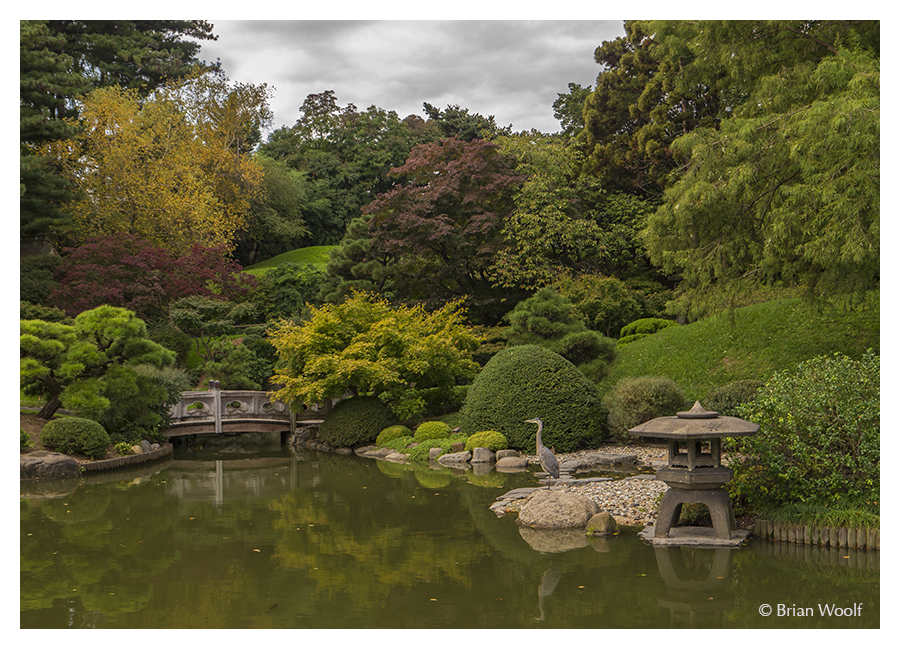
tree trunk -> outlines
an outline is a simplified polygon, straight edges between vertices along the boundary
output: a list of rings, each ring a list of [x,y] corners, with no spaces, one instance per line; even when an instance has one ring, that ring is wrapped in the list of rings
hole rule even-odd
[[[45,420],[50,420],[54,414],[62,405],[58,395],[55,395],[47,401],[38,413],[38,417]]]

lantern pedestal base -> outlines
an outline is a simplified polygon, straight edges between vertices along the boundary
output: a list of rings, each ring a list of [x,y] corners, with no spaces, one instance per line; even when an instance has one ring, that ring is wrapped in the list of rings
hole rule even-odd
[[[751,533],[747,530],[734,530],[728,539],[719,539],[712,527],[698,527],[688,526],[671,528],[667,537],[655,537],[655,525],[648,525],[637,535],[642,539],[649,542],[652,546],[657,547],[688,546],[702,548],[738,548],[747,542]]]
[[[730,544],[737,531],[731,503],[726,490],[722,488],[705,490],[670,488],[664,495],[660,504],[653,535],[654,545],[657,540],[684,538],[683,530],[709,530],[701,535],[705,541],[712,537],[718,543]],[[713,528],[682,528],[676,527],[684,503],[703,504],[707,506],[713,524]]]

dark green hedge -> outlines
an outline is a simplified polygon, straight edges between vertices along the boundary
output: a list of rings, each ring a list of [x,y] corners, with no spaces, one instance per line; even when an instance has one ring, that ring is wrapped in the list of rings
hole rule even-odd
[[[45,424],[41,431],[41,441],[43,445],[65,454],[83,454],[95,459],[104,458],[111,442],[108,434],[102,425],[95,421],[76,417],[66,417],[52,420]]]
[[[490,360],[476,378],[470,389],[461,413],[463,431],[469,433],[490,430],[502,433],[512,448],[534,453],[536,425],[524,422],[532,418],[541,418],[544,423],[543,441],[546,446],[555,448],[557,452],[567,452],[598,445],[604,434],[606,413],[600,402],[597,388],[571,363],[558,354],[536,345],[520,345],[502,350]]]
[[[323,442],[336,447],[354,447],[374,443],[380,432],[394,423],[394,416],[389,407],[376,397],[358,396],[338,402],[327,416],[320,427],[319,436]]]

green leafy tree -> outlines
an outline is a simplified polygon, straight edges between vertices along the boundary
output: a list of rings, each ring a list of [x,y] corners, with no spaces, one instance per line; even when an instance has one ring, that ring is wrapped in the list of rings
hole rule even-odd
[[[585,125],[580,137],[587,152],[586,170],[598,177],[606,188],[643,195],[657,196],[666,185],[669,173],[677,167],[669,147],[673,139],[701,125],[714,125],[719,113],[718,97],[698,80],[698,85],[676,85],[672,77],[676,70],[669,70],[667,75],[654,49],[653,31],[640,21],[625,21],[626,35],[600,45],[595,52],[595,60],[605,68],[598,75],[593,92],[586,98],[583,116]]]
[[[175,354],[146,338],[146,326],[134,313],[120,307],[102,306],[79,314],[72,325],[34,320],[20,321],[20,386],[24,394],[45,398],[46,402],[38,416],[48,420],[62,406],[81,416],[99,421],[111,434],[124,425],[153,427],[162,421],[152,410],[166,400],[166,393],[136,371],[135,367],[142,364],[163,367],[173,364]],[[138,418],[129,424],[121,420],[123,414]]]
[[[514,208],[503,223],[502,234],[506,244],[497,251],[491,270],[496,284],[506,288],[516,287],[531,289],[549,284],[561,271],[587,272],[595,269],[605,256],[606,236],[598,220],[603,201],[603,190],[592,176],[579,173],[581,157],[577,150],[558,138],[533,132],[501,138],[501,154],[517,160],[516,173],[524,179],[514,197]]]
[[[713,305],[734,306],[742,293],[763,283],[802,286],[811,297],[821,298],[835,293],[862,292],[879,286],[880,90],[879,63],[876,52],[841,50],[816,62],[805,61],[781,68],[752,86],[752,99],[745,101],[718,129],[700,128],[675,141],[672,147],[686,162],[681,178],[666,191],[664,205],[649,219],[647,244],[652,260],[666,271],[683,275],[682,290],[690,297],[683,309],[690,315],[700,315]]]
[[[272,382],[285,386],[274,393],[274,397],[294,405],[317,403],[344,395],[377,396],[389,405],[399,418],[404,419],[423,413],[425,408],[424,390],[435,387],[449,391],[458,381],[473,377],[478,367],[471,356],[479,341],[462,323],[463,314],[454,302],[431,314],[420,307],[391,307],[387,302],[372,295],[357,293],[339,305],[325,305],[313,311],[309,320],[301,325],[283,322],[270,333],[269,340],[277,351],[278,361]]]
[[[394,279],[397,274],[396,255],[379,249],[374,246],[369,227],[369,217],[359,217],[351,221],[339,246],[331,252],[325,271],[325,278],[322,284],[320,297],[324,302],[341,303],[355,291],[376,293],[389,297],[393,296]]]
[[[559,121],[562,128],[562,135],[567,138],[573,138],[578,136],[585,126],[584,113],[584,105],[592,90],[590,86],[584,88],[579,84],[570,82],[568,86],[569,92],[565,94],[559,93],[557,100],[553,103],[554,117]]]
[[[262,154],[285,163],[288,167],[304,174],[309,184],[309,192],[304,217],[310,232],[309,239],[299,245],[338,243],[350,222],[361,215],[362,208],[378,193],[388,191],[397,182],[387,175],[391,169],[402,164],[419,138],[394,111],[387,111],[373,105],[362,112],[352,103],[341,107],[333,90],[307,96],[300,110],[301,116],[293,127],[275,130],[260,148]]]
[[[510,323],[507,335],[509,345],[540,345],[560,355],[575,365],[591,380],[598,381],[606,374],[616,354],[614,341],[596,331],[589,330],[579,315],[574,304],[565,297],[549,287],[544,287],[533,296],[519,303],[507,317]]]
[[[470,114],[468,108],[462,108],[458,105],[449,105],[443,110],[425,102],[423,108],[430,121],[436,125],[441,134],[441,138],[448,138],[455,137],[464,141],[471,141],[477,139],[493,140],[502,135],[510,135],[512,131],[511,125],[499,128],[493,115],[485,117],[477,113]]]
[[[178,329],[194,338],[197,354],[207,362],[213,362],[223,355],[226,349],[216,344],[221,337],[235,334],[237,324],[246,323],[256,315],[256,306],[249,302],[234,302],[212,297],[195,295],[176,300],[170,308],[169,317]]]
[[[284,162],[257,155],[256,160],[262,168],[263,174],[260,192],[251,200],[247,226],[239,232],[235,255],[244,262],[243,266],[251,266],[258,262],[261,254],[267,258],[300,247],[311,233],[307,223],[307,214],[325,209],[324,201],[314,199],[313,189],[306,175],[290,168]]]
[[[297,263],[288,262],[269,270],[258,278],[259,285],[250,298],[258,307],[265,321],[304,317],[308,312],[308,305],[319,306],[319,294],[324,275],[311,264],[302,265]]]

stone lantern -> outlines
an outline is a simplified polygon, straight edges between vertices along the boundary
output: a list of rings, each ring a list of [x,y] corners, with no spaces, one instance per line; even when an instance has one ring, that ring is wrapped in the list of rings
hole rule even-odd
[[[636,426],[628,431],[633,436],[667,439],[668,443],[668,462],[666,467],[657,471],[655,476],[670,486],[660,504],[656,523],[652,533],[649,527],[641,534],[655,545],[708,545],[719,546],[740,545],[749,535],[749,531],[737,530],[730,499],[723,485],[734,477],[733,469],[721,465],[721,438],[752,435],[758,431],[759,425],[735,417],[721,416],[716,412],[707,411],[696,401],[691,410],[679,412],[674,416],[660,417]],[[684,503],[702,503],[708,507],[714,528],[694,527],[675,527]]]

